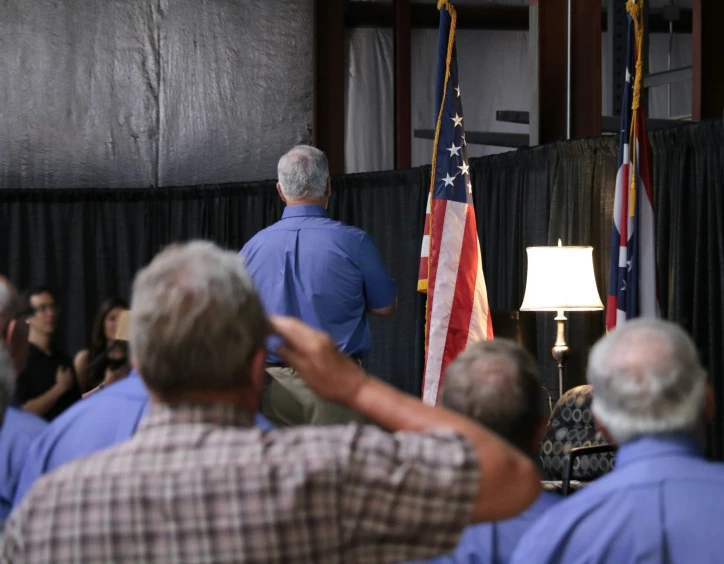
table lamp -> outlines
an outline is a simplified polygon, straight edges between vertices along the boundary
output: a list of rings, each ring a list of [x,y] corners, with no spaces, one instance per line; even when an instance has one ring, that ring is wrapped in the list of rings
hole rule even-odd
[[[565,338],[565,311],[582,311],[603,310],[603,305],[599,296],[594,275],[592,254],[593,248],[589,246],[561,246],[560,239],[557,246],[527,247],[528,267],[525,294],[520,311],[556,311],[557,333],[555,344],[552,349],[552,355],[558,366],[559,388],[559,398],[563,393],[563,370],[569,350]]]

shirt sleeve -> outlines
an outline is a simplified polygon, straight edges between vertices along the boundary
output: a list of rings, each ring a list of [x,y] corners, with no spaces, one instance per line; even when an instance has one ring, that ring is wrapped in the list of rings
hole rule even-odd
[[[381,256],[370,235],[364,234],[358,253],[358,263],[361,270],[364,282],[365,296],[368,308],[375,309],[385,307],[393,303],[396,297],[396,287],[394,279],[389,275]]]
[[[399,562],[423,560],[453,551],[463,530],[470,522],[479,486],[479,463],[472,445],[461,436],[450,432],[428,434],[400,433],[392,435],[371,426],[360,427],[350,450],[339,510],[345,535],[351,546],[362,546],[371,551],[379,551],[378,558],[369,561]]]

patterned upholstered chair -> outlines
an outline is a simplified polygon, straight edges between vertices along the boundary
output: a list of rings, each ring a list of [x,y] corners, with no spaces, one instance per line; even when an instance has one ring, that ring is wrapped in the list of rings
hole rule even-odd
[[[606,445],[607,441],[595,428],[591,410],[592,390],[590,384],[568,389],[555,405],[549,421],[549,426],[541,446],[540,456],[545,480],[561,481],[566,457],[572,448],[587,446]],[[615,453],[610,453],[584,455],[574,459],[571,479],[581,482],[589,482],[612,470]]]

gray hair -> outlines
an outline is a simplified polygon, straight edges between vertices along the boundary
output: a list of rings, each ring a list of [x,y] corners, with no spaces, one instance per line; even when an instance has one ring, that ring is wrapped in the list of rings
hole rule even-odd
[[[293,148],[280,158],[278,165],[278,179],[282,193],[287,200],[293,201],[310,197],[320,197],[325,195],[327,187],[327,182],[329,175],[328,160],[324,153],[318,149],[307,145],[300,145]]]
[[[16,379],[16,374],[14,366],[14,362],[7,348],[0,341],[0,425],[4,419],[6,411],[14,395]]]
[[[625,323],[600,340],[593,348],[588,361],[587,378],[593,389],[592,411],[602,425],[606,428],[617,443],[621,444],[643,435],[673,432],[694,432],[702,421],[706,403],[706,372],[699,362],[697,351],[691,338],[677,325],[661,320],[641,319]]]
[[[163,398],[170,398],[187,391],[221,391],[237,389],[248,382],[250,361],[263,346],[270,330],[263,307],[251,281],[236,254],[222,250],[209,242],[195,241],[170,246],[157,255],[149,265],[138,273],[134,281],[129,333],[129,342],[139,371],[149,388]]]
[[[540,393],[540,384],[536,363],[530,354],[513,341],[505,339],[496,339],[489,341],[482,341],[472,344],[447,367],[441,394],[441,402],[444,407],[468,416],[494,431],[525,452],[530,452],[539,420],[538,404]]]

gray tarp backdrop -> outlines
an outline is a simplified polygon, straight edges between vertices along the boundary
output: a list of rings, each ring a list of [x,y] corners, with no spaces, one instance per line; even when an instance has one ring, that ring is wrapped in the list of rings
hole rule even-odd
[[[29,188],[91,187],[128,188],[216,183],[276,177],[277,158],[292,145],[311,140],[313,82],[312,65],[313,1],[301,0],[0,0],[0,187]]]

